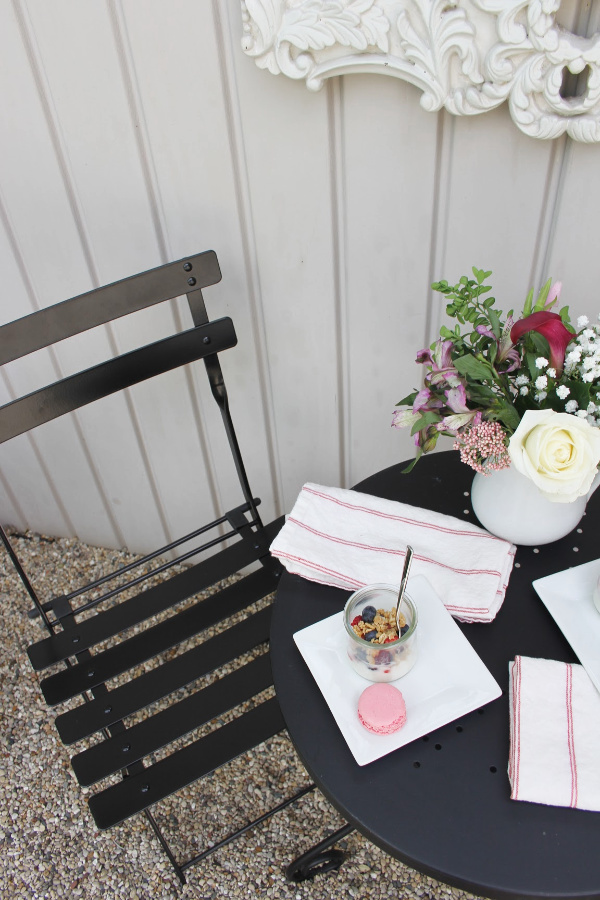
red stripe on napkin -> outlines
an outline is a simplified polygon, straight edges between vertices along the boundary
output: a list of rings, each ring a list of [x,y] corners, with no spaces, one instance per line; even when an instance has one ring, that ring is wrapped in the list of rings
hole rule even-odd
[[[574,736],[572,698],[573,674],[571,665],[566,665],[566,699],[567,721],[567,736],[571,774],[571,796],[570,807],[577,807],[577,794],[578,790],[577,777],[577,768]]]
[[[482,531],[479,535],[470,531],[462,531],[433,524],[372,509],[368,507],[345,502],[337,498],[332,497],[326,493],[317,491],[305,485],[301,490],[347,509],[381,518],[400,522],[422,528],[426,528],[443,533],[454,535],[480,538],[486,540],[498,541],[492,534]]]

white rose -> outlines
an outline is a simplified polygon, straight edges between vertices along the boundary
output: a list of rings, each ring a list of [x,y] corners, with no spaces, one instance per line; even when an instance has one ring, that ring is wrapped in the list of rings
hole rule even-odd
[[[570,502],[589,492],[600,461],[600,429],[575,416],[550,410],[527,410],[510,440],[508,450],[512,463],[519,472],[532,480],[547,499],[559,502]]]

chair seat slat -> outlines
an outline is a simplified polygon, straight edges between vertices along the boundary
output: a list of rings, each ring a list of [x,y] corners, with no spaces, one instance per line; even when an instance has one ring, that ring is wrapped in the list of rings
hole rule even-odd
[[[104,728],[108,728],[136,712],[178,690],[268,640],[272,608],[269,606],[218,635],[107,693],[103,697],[89,701],[57,717],[55,723],[63,743],[71,744]]]
[[[72,766],[80,784],[87,786],[99,781],[156,751],[219,716],[224,714],[269,687],[272,682],[270,661],[267,653],[261,656],[199,691],[171,705],[111,738],[100,742],[72,758]]]
[[[56,662],[64,660],[154,616],[183,600],[211,586],[255,561],[256,553],[248,542],[242,541],[223,550],[218,554],[134,596],[79,623],[76,627],[49,637],[30,646],[28,652],[31,663],[36,670],[43,669]],[[265,532],[269,540],[275,536],[278,529],[267,526]]]
[[[206,736],[201,738],[138,774],[130,776],[90,798],[89,802],[90,810],[98,828],[106,829],[145,809],[196,780],[222,766],[281,731],[285,725],[277,700],[272,698]]]
[[[55,705],[107,681],[173,647],[177,644],[245,608],[256,600],[262,598],[276,589],[277,581],[272,571],[263,568],[186,609],[140,632],[101,652],[96,653],[79,664],[66,668],[42,681],[41,688],[47,703]]]

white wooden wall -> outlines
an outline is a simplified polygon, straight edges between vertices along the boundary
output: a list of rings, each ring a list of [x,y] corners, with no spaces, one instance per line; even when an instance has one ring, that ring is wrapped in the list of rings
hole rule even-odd
[[[428,287],[434,278],[456,279],[474,264],[493,270],[495,293],[505,308],[518,307],[530,287],[552,275],[564,282],[562,299],[578,314],[598,312],[600,147],[563,138],[547,142],[527,138],[513,124],[505,108],[472,119],[424,112],[417,89],[399,80],[375,75],[351,75],[329,81],[320,93],[309,93],[304,84],[260,70],[241,50],[240,0],[0,0],[0,320],[4,322],[103,284],[200,250],[215,249],[223,272],[222,283],[204,292],[210,313],[234,317],[240,345],[221,356],[253,490],[262,497],[266,517],[289,509],[305,480],[349,486],[374,471],[412,455],[411,438],[389,427],[394,404],[419,382],[415,352],[435,338],[444,312]],[[138,386],[126,399],[110,398],[0,448],[0,518],[4,523],[109,546],[145,549],[208,518],[217,502],[232,495],[232,472],[225,466],[222,441],[211,436],[218,419],[202,382],[202,367]],[[39,353],[34,365],[12,365],[0,381],[2,402],[72,369],[187,322],[184,305],[147,313],[141,326],[127,321],[61,347],[57,354]]]

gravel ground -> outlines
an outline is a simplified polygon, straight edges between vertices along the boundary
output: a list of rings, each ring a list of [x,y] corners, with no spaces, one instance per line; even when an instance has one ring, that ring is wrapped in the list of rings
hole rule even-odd
[[[143,814],[107,832],[98,832],[88,811],[85,795],[72,773],[67,748],[63,747],[54,729],[52,711],[46,707],[26,654],[26,646],[43,635],[41,624],[25,615],[31,604],[4,551],[0,550],[0,592],[2,603],[3,638],[0,650],[1,695],[0,840],[3,862],[0,872],[0,897],[57,900],[68,897],[143,900],[264,896],[284,900],[326,900],[343,896],[358,898],[469,898],[466,894],[418,873],[386,855],[355,832],[337,844],[351,855],[338,872],[319,875],[313,880],[299,885],[286,882],[284,868],[293,858],[345,823],[317,790],[187,872],[188,883],[182,889]],[[178,858],[186,859],[229,830],[236,807],[241,806],[249,819],[309,781],[285,733],[220,770],[209,779],[157,805],[155,815],[173,843]],[[43,600],[130,559],[127,553],[88,546],[75,541],[27,533],[13,538],[15,549]]]

